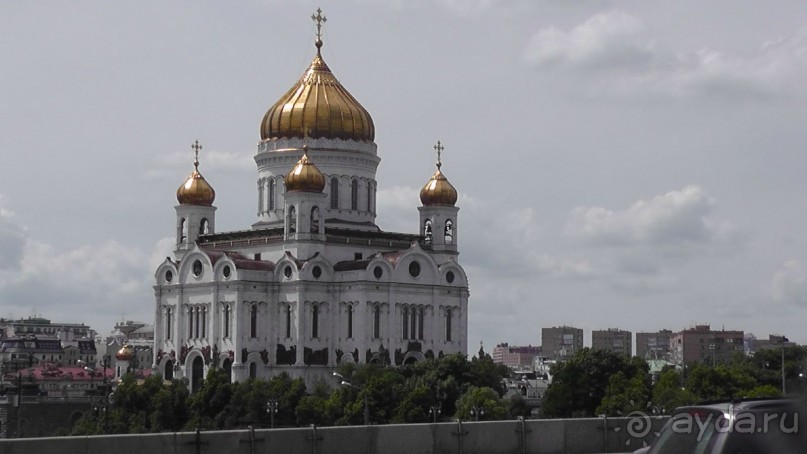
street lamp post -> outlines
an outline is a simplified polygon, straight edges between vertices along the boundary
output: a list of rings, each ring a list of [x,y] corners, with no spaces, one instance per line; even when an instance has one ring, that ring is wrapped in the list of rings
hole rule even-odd
[[[97,418],[100,412],[102,414],[104,431],[105,434],[108,433],[108,413],[112,404],[114,397],[114,392],[111,392],[102,400],[97,401],[93,409]]]
[[[438,417],[441,413],[441,405],[438,403],[429,407],[429,414],[433,417],[433,421],[436,425]]]
[[[477,422],[479,421],[479,417],[484,415],[484,407],[480,406],[472,406],[471,410],[470,411],[470,415],[475,418],[473,419]]]
[[[369,426],[369,407],[367,391],[365,387],[356,386],[339,373],[333,371],[333,375],[341,380],[341,385],[351,387],[356,389],[360,391],[363,396],[364,400],[364,424]]]
[[[278,409],[278,403],[277,399],[271,398],[267,402],[267,412],[270,416],[270,428],[274,429],[274,417],[276,413],[277,415]]]

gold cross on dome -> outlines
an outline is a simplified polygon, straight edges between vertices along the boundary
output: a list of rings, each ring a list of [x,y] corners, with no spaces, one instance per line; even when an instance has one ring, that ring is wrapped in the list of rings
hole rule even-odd
[[[436,150],[437,154],[437,168],[440,169],[442,164],[441,161],[441,153],[444,149],[444,146],[440,143],[442,142],[438,140],[437,144],[433,147]]]
[[[197,169],[199,164],[198,157],[199,151],[203,148],[201,144],[200,144],[198,140],[196,140],[191,146],[195,153],[195,157],[194,164]]]
[[[316,35],[317,37],[317,41],[321,46],[322,31],[322,27],[325,22],[327,22],[327,18],[322,14],[322,11],[319,7],[316,11],[316,14],[312,14],[311,19],[316,23],[317,31]]]

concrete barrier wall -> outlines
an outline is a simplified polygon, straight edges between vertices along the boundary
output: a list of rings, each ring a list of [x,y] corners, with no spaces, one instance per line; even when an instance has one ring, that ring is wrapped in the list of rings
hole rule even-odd
[[[649,425],[639,426],[635,418],[586,419],[509,421],[338,427],[245,430],[81,437],[61,437],[0,440],[0,454],[49,454],[114,452],[118,454],[168,453],[181,454],[216,453],[240,454],[275,453],[351,454],[566,454],[630,452],[653,440],[667,418],[655,418],[644,420]]]

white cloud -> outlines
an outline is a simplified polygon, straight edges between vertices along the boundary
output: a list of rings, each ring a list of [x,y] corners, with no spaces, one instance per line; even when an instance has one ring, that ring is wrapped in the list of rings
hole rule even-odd
[[[734,236],[734,229],[728,222],[715,219],[712,215],[716,202],[711,198],[698,186],[688,186],[679,191],[673,191],[655,197],[648,201],[639,200],[626,209],[619,211],[614,211],[601,207],[580,207],[573,210],[566,231],[573,236],[593,244],[616,246],[653,245],[681,245],[697,243],[722,242],[731,240]]]
[[[807,268],[800,260],[789,260],[782,264],[781,266],[774,274],[772,282],[772,292],[775,301],[785,304],[793,304],[803,306],[807,306]]]
[[[595,15],[567,32],[554,27],[550,27],[540,30],[532,36],[525,52],[525,60],[540,67],[571,66],[569,67],[596,67],[600,68],[630,66],[646,63],[653,55],[653,44],[649,41],[642,42],[641,33],[644,27],[640,19],[620,11],[614,11]]]
[[[215,172],[228,171],[240,172],[245,171],[255,171],[254,152],[234,152],[217,150],[213,149],[209,151],[205,149],[200,155],[200,172],[204,175]],[[153,169],[148,170],[145,174],[145,179],[161,179],[167,177],[175,179],[184,172],[190,174],[193,168],[194,156],[190,151],[176,151],[159,156]]]
[[[781,36],[761,44],[755,49],[744,52],[725,52],[704,46],[698,49],[666,49],[657,45],[640,19],[620,11],[596,14],[567,32],[551,26],[534,33],[523,55],[527,62],[541,69],[564,69],[592,75],[595,79],[592,83],[597,94],[663,95],[680,96],[703,95],[736,95],[757,96],[762,95],[807,94],[807,26],[788,36]]]

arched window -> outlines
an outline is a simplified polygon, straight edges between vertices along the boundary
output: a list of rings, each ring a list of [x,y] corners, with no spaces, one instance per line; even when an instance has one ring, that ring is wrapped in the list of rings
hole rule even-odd
[[[288,233],[295,233],[296,231],[296,211],[294,206],[290,206],[288,214],[288,222],[289,228]]]
[[[184,243],[187,239],[187,232],[186,219],[184,218],[183,217],[180,221],[178,234],[180,243]]]
[[[207,309],[206,307],[202,307],[201,312],[201,336],[202,338],[206,338],[206,329]]]
[[[315,206],[312,208],[310,218],[310,233],[319,233],[320,215],[319,208]]]
[[[330,180],[330,209],[338,209],[339,189],[339,185],[338,178],[334,177]]]
[[[193,320],[194,316],[193,309],[192,307],[188,307],[187,313],[188,319],[188,327],[187,338],[190,339],[193,337]]]
[[[452,309],[448,308],[446,309],[445,330],[445,340],[447,341],[451,341],[452,339]]]
[[[402,339],[408,339],[409,335],[409,309],[406,305],[402,309]]]
[[[291,338],[292,316],[292,309],[290,303],[286,308],[286,338]]]
[[[424,329],[424,307],[423,309],[422,307],[418,309],[418,337],[416,337],[420,340],[424,339],[423,327]]]
[[[410,339],[417,339],[417,334],[416,330],[418,325],[417,322],[417,308],[413,306],[410,310]]]
[[[265,195],[264,191],[265,183],[265,179],[258,179],[258,215],[262,214],[265,210],[264,209],[264,199]]]
[[[347,338],[352,338],[353,336],[353,306],[350,304],[348,304],[347,309]]]
[[[209,232],[209,222],[206,218],[202,218],[200,222],[199,229],[199,234],[201,235],[208,234]]]
[[[319,318],[319,307],[315,304],[312,309],[312,338],[318,338]]]
[[[257,327],[258,309],[257,305],[252,305],[250,312],[250,338],[257,338]]]
[[[249,378],[257,378],[257,365],[255,362],[251,362],[249,366]]]
[[[194,336],[192,337],[198,338],[200,333],[200,324],[201,312],[200,308],[196,307],[194,311],[195,327]]]
[[[230,337],[230,320],[231,310],[229,305],[225,305],[223,312],[224,312],[223,323],[223,337],[227,338]]]
[[[445,243],[446,244],[453,244],[453,223],[451,219],[449,219],[445,221],[444,239]]]
[[[432,223],[430,219],[427,219],[424,223],[424,228],[423,233],[425,238],[425,242],[427,243],[431,243],[432,239]]]
[[[358,208],[358,180],[353,179],[351,183],[351,210],[357,210]]]
[[[173,319],[172,308],[168,307],[167,309],[166,307],[166,323],[165,330],[166,336],[165,336],[167,340],[170,340],[172,335],[172,329]]]
[[[372,213],[372,193],[373,195],[372,186],[372,182],[368,181],[367,184],[367,211],[368,213]]]
[[[268,208],[270,211],[275,210],[275,183],[274,179],[270,179],[268,185]]]
[[[376,339],[380,338],[380,308],[377,304],[374,308],[373,317],[373,337]]]

